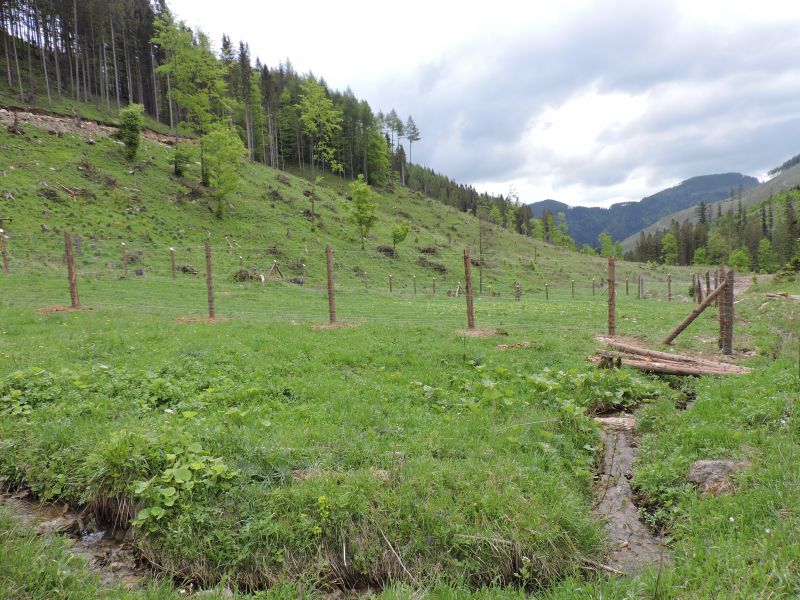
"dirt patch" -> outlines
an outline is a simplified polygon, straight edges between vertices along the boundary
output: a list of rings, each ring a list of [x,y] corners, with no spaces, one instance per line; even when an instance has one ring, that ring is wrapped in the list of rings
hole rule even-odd
[[[14,121],[15,111],[21,124],[28,124],[56,135],[63,135],[63,133],[74,133],[88,139],[101,136],[107,137],[117,132],[117,126],[89,120],[81,120],[80,128],[74,118],[40,110],[33,111],[21,110],[17,111],[0,108],[0,121],[10,126]],[[174,137],[162,134],[149,129],[144,129],[141,136],[154,142],[164,145],[174,145]],[[178,137],[185,142],[190,138]]]
[[[351,323],[343,322],[339,322],[335,323],[331,323],[315,324],[310,327],[315,330],[319,331],[341,329],[346,329],[353,328],[357,325]]]
[[[517,349],[540,348],[541,346],[540,344],[528,341],[522,341],[517,343],[511,344],[498,344],[495,348],[502,351]]]
[[[735,473],[748,469],[748,463],[729,460],[699,460],[692,463],[689,473],[689,480],[697,486],[698,490],[705,495],[710,496],[733,493],[735,488],[732,477]]]
[[[47,538],[61,534],[66,535],[71,542],[71,552],[85,559],[91,570],[100,576],[103,587],[115,587],[121,585],[128,589],[140,586],[149,571],[138,564],[130,540],[130,531],[121,529],[101,528],[92,516],[85,511],[72,511],[67,505],[40,503],[23,491],[13,495],[0,495],[0,501],[20,523],[34,528],[36,532]]]
[[[180,324],[208,324],[221,323],[230,321],[230,318],[224,318],[216,317],[212,318],[206,317],[179,317],[173,322]]]
[[[50,306],[44,307],[37,309],[37,313],[44,315],[54,313],[67,313],[74,312],[81,309],[72,308],[56,304]]]
[[[459,329],[458,332],[461,335],[467,336],[469,337],[484,338],[508,335],[508,334],[502,331],[494,329],[491,330],[487,329],[474,328],[472,329]]]
[[[626,574],[638,572],[644,568],[668,560],[667,551],[662,539],[640,520],[638,509],[634,503],[629,481],[632,474],[631,470],[636,458],[636,449],[634,433],[636,422],[633,416],[624,414],[616,417],[595,417],[603,428],[601,435],[604,448],[604,453],[601,476],[597,486],[597,499],[594,511],[607,522],[611,551],[607,561],[608,566]]]

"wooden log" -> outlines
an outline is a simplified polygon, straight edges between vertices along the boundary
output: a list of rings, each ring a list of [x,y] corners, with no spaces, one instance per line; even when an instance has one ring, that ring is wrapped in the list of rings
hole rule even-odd
[[[743,368],[738,366],[702,358],[685,355],[675,354],[643,348],[620,342],[608,338],[598,337],[597,340],[611,348],[627,353],[647,357],[671,361],[687,362],[691,362],[708,366],[721,366],[725,368],[739,369]]]
[[[715,290],[697,307],[677,326],[673,330],[663,341],[664,344],[670,345],[679,334],[683,331],[712,303],[715,298],[721,294],[727,288],[727,281]]]
[[[740,373],[725,371],[708,367],[683,365],[679,363],[671,363],[654,361],[627,359],[623,359],[623,366],[627,366],[634,369],[646,372],[676,375],[693,376],[722,376],[738,374],[745,374]],[[601,358],[593,355],[589,360],[596,363],[600,362]]]
[[[685,357],[676,355],[674,360],[660,358],[650,357],[607,349],[599,349],[595,352],[599,355],[609,356],[620,360],[631,361],[652,362],[689,367],[706,368],[710,370],[723,372],[729,374],[745,374],[751,372],[748,368],[721,362],[695,360],[691,357]]]

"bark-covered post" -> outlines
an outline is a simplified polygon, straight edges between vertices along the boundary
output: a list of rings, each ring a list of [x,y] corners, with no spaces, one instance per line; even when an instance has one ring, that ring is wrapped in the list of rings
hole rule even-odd
[[[327,284],[329,311],[329,321],[332,325],[336,323],[336,315],[334,281],[334,273],[333,250],[330,245],[326,245]]]
[[[595,296],[595,292],[596,282],[594,277],[592,277],[592,295]]]
[[[390,274],[389,273],[388,278],[389,292],[392,293],[393,291],[392,279],[392,275]]]
[[[466,285],[466,297],[467,313],[468,329],[475,329],[474,307],[473,298],[473,288],[470,257],[468,249],[464,248],[464,265]]]
[[[174,247],[170,247],[169,249],[170,253],[171,265],[171,273],[172,279],[176,279],[176,272],[175,251],[176,251]]]
[[[436,295],[436,279],[434,276],[432,279],[432,295]]]
[[[546,300],[549,300],[549,288],[548,283],[545,283],[545,292]]]
[[[121,251],[121,255],[123,267],[123,277],[126,278],[128,277],[128,260],[126,246],[124,242],[120,242]]]
[[[706,271],[705,275],[706,287],[706,294],[704,295],[708,296],[711,292],[712,291],[711,284],[710,272]]]
[[[672,281],[671,274],[668,273],[667,278],[668,301],[672,301]]]
[[[724,355],[733,355],[734,321],[734,273],[732,269],[726,273],[726,286],[724,294],[725,299],[726,315],[725,335],[723,341],[723,346],[722,350]]]
[[[637,280],[637,299],[641,299],[641,293],[642,285],[641,278],[641,274],[639,274]]]
[[[575,283],[574,279],[572,280],[571,281],[571,296],[573,300],[575,297]]]
[[[626,296],[629,296],[629,279],[630,278],[626,277],[625,282]]]
[[[9,273],[8,251],[7,246],[7,237],[4,230],[0,229],[0,254],[2,254],[2,264],[3,272],[7,274]]]
[[[71,307],[75,309],[80,307],[80,304],[77,287],[77,273],[75,268],[71,234],[65,230],[64,232],[65,252],[65,256],[67,264],[68,274],[68,279],[70,291],[71,303]]]
[[[215,316],[214,291],[213,286],[213,275],[211,255],[211,246],[209,241],[205,241],[205,248],[206,271],[207,279],[207,287],[208,303],[209,319],[213,320]]]
[[[417,292],[416,285],[416,276],[414,275],[412,275],[413,289],[413,293],[415,296]]]
[[[719,328],[719,334],[718,345],[719,349],[723,349],[723,343],[725,323],[724,297],[720,297],[717,301]],[[720,264],[718,271],[718,276],[720,284],[726,281],[725,274],[725,268],[724,264]]]
[[[615,256],[608,256],[608,334],[612,337],[616,335],[616,277]]]

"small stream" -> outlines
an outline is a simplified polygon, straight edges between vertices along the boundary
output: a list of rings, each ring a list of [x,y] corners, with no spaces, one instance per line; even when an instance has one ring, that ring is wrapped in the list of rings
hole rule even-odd
[[[101,528],[86,511],[80,512],[71,510],[67,505],[38,502],[24,491],[14,494],[0,494],[0,501],[19,522],[30,527],[43,536],[62,534],[70,538],[72,553],[85,559],[91,571],[100,576],[101,584],[105,587],[123,586],[129,589],[138,586],[145,578],[147,571],[138,565],[129,541],[128,531],[119,529],[115,530]]]
[[[595,417],[602,426],[601,438],[604,446],[603,469],[597,488],[596,513],[602,516],[608,525],[608,536],[613,548],[606,562],[609,567],[627,574],[635,573],[646,567],[669,562],[668,552],[661,536],[657,535],[640,519],[638,509],[633,500],[633,494],[629,482],[636,457],[635,431],[636,421],[632,415]]]

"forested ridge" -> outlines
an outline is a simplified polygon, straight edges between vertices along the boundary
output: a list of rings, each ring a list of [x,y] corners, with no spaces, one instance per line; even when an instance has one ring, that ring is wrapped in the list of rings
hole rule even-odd
[[[740,190],[733,193],[737,209],[729,208],[725,213],[718,204],[716,212],[710,211],[704,202],[697,206],[697,222],[687,220],[680,222],[673,220],[669,228],[646,234],[642,232],[633,250],[625,255],[628,260],[651,261],[674,265],[709,265],[723,263],[729,264],[738,269],[774,273],[780,268],[789,265],[796,268],[800,249],[800,224],[797,213],[800,202],[800,186],[769,197],[766,201],[748,209],[743,208]]]
[[[512,193],[496,196],[483,193],[410,161],[414,148],[424,137],[411,115],[403,118],[393,109],[377,110],[350,90],[332,90],[321,76],[297,73],[289,60],[270,66],[252,55],[248,43],[223,36],[217,53],[209,36],[176,19],[164,0],[5,0],[0,6],[6,96],[21,106],[66,107],[79,119],[89,106],[116,116],[130,103],[142,104],[145,115],[175,133],[175,171],[180,173],[194,147],[179,148],[179,133],[200,137],[199,149],[203,183],[209,184],[203,139],[217,128],[229,129],[238,135],[250,160],[275,168],[300,171],[313,181],[320,176],[354,179],[361,174],[369,184],[384,187],[403,186],[528,236],[540,231],[542,239],[554,238],[547,232],[556,228],[553,214],[533,223],[531,210]]]

